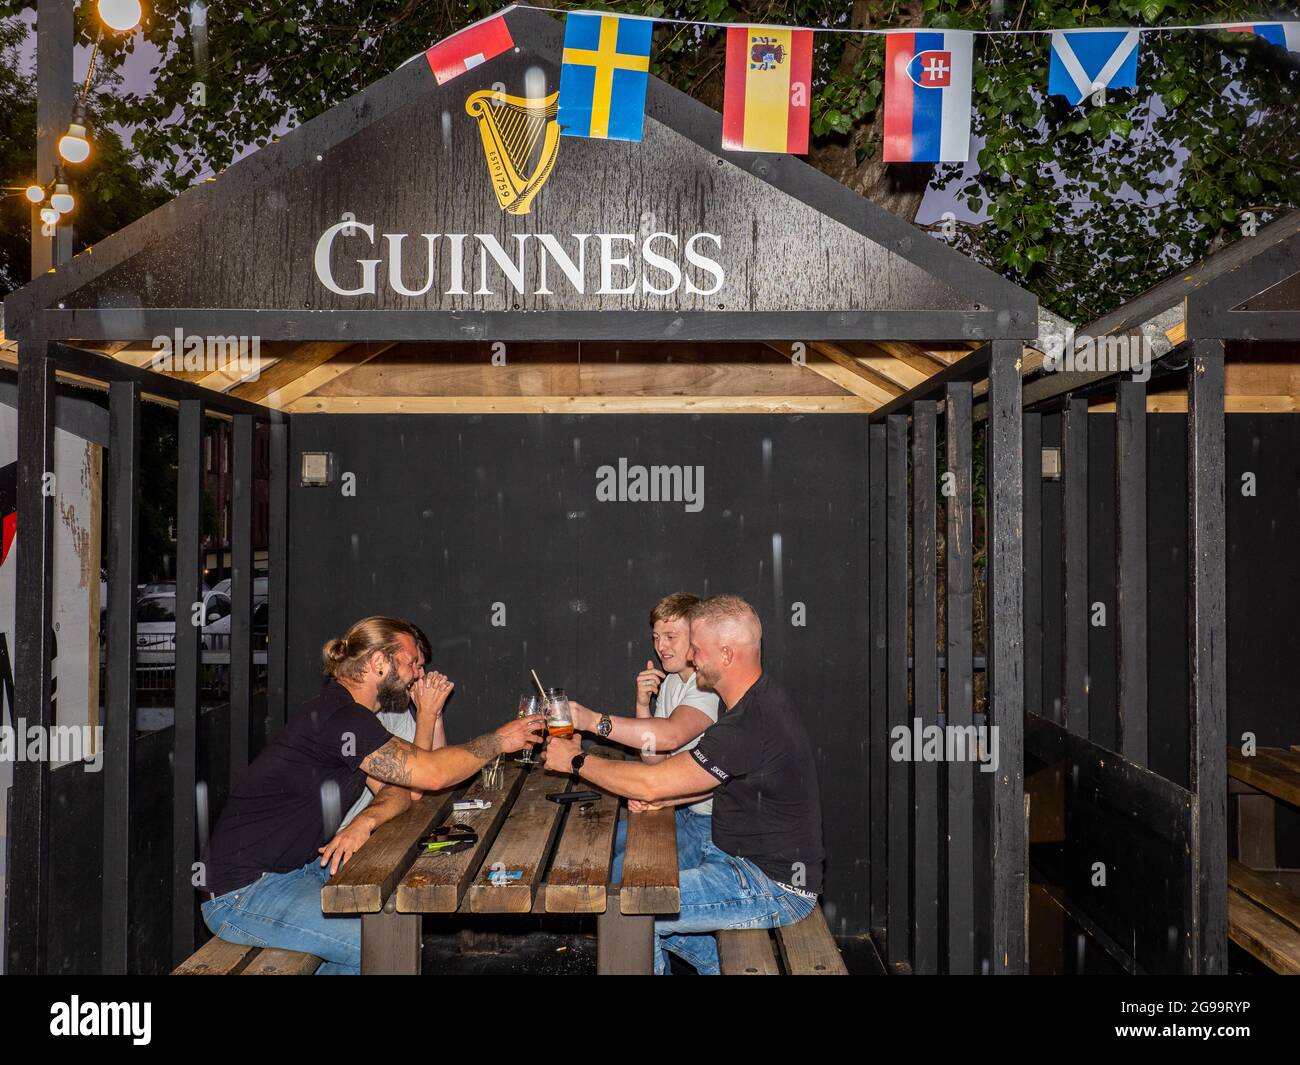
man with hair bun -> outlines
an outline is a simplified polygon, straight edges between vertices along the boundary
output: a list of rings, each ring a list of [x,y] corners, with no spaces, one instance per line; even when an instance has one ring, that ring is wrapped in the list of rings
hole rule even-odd
[[[773,928],[793,923],[811,914],[821,890],[824,861],[819,787],[812,745],[791,699],[761,665],[762,626],[753,608],[739,596],[725,595],[702,601],[690,610],[690,654],[699,688],[717,693],[726,710],[717,724],[706,730],[694,748],[652,765],[584,758],[578,736],[550,739],[546,757],[547,769],[575,773],[598,787],[628,797],[631,811],[648,810],[713,797],[712,837],[691,866],[679,858],[680,909],[676,918],[656,919],[655,973],[670,972],[665,952],[676,954],[705,976],[720,973],[714,931],[730,928]]]
[[[360,918],[327,917],[321,912],[320,889],[377,826],[408,810],[414,793],[445,789],[471,776],[499,754],[517,751],[541,740],[541,717],[518,718],[466,744],[427,750],[390,733],[377,718],[379,711],[405,711],[410,701],[445,700],[450,684],[439,674],[426,675],[416,630],[407,622],[374,615],[357,622],[342,637],[328,641],[322,649],[323,670],[330,679],[290,720],[240,777],[221,814],[204,857],[205,886],[204,921],[215,935],[234,943],[302,951],[324,960],[317,974],[357,974],[360,970]],[[341,814],[355,803],[370,780],[375,799],[340,833]]]

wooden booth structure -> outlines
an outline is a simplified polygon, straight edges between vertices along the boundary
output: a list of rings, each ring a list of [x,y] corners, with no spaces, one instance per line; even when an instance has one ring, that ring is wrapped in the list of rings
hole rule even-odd
[[[12,295],[5,303],[6,358],[17,363],[20,430],[17,714],[50,724],[52,500],[41,492],[56,426],[94,433],[105,446],[108,583],[104,772],[71,790],[45,762],[16,765],[9,833],[7,940],[9,971],[166,971],[199,943],[192,869],[228,786],[314,685],[318,647],[344,623],[372,612],[412,616],[434,637],[436,663],[458,681],[452,741],[510,716],[530,664],[587,699],[612,701],[645,655],[643,609],[677,586],[746,595],[763,616],[765,663],[803,699],[821,764],[827,856],[826,919],[841,942],[871,938],[893,972],[1023,972],[1027,966],[1028,859],[1025,721],[1035,722],[1041,658],[1038,577],[1051,544],[1039,527],[1041,438],[1022,413],[1022,381],[1041,361],[1036,299],[791,157],[722,152],[719,115],[652,78],[642,144],[560,137],[554,121],[562,26],[546,13],[515,10],[506,14],[516,49],[439,87],[422,57]],[[1146,789],[1190,851],[1188,922],[1178,922],[1179,967],[1215,971],[1223,959],[1223,357],[1236,313],[1189,312],[1189,605],[1195,776],[1190,790]],[[202,648],[192,626],[177,629],[175,720],[147,774],[137,729],[134,660],[142,402],[176,408],[178,603],[198,599],[204,420],[226,420],[232,442],[230,704],[222,715],[200,714],[194,683]],[[594,496],[596,469],[663,460],[708,471],[708,494],[647,511]],[[913,724],[997,729],[999,765],[890,758],[892,729]],[[253,691],[253,441],[270,447],[266,681]],[[1094,756],[1113,787],[1143,786],[1092,747],[1072,689],[1043,749],[1081,765]],[[195,337],[203,353],[242,337],[259,339],[259,370],[159,361],[161,337],[179,352]],[[1077,686],[1076,579],[1067,569],[1066,678]],[[1120,386],[1122,432],[1141,432],[1137,392]],[[1121,565],[1142,537],[1124,510]],[[74,867],[58,840],[94,836]],[[1121,607],[1124,625],[1147,624],[1139,596]],[[319,457],[325,487],[307,485],[305,456]],[[62,929],[69,909],[80,912],[77,948]],[[1104,331],[1141,332],[1136,312]],[[1076,466],[1066,444],[1067,507]],[[1125,465],[1121,503],[1137,490]]]

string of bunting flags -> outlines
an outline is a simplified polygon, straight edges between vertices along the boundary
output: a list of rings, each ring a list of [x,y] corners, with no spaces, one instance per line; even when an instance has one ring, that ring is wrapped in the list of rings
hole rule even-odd
[[[1077,104],[1104,89],[1136,89],[1139,42],[1144,32],[1221,31],[1253,34],[1300,55],[1300,21],[1132,28],[1120,27],[1041,30],[863,29],[756,26],[580,11],[566,13],[557,119],[562,136],[641,141],[654,22],[726,28],[726,48],[722,148],[734,151],[806,154],[809,145],[813,33],[848,33],[885,36],[884,162],[966,162],[969,156],[974,38],[982,34],[1051,35],[1048,93]],[[441,41],[425,53],[438,85],[515,47],[504,17],[510,7]]]

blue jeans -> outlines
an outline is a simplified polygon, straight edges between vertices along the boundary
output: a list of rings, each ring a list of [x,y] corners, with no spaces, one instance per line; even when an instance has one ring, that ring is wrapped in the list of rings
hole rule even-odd
[[[671,973],[664,951],[669,951],[691,964],[700,975],[720,975],[720,967],[714,931],[725,929],[775,928],[792,924],[808,916],[816,906],[816,900],[782,889],[750,860],[729,855],[708,841],[701,846],[697,864],[679,869],[680,905],[676,919],[655,919],[655,974],[663,975]]]
[[[687,805],[676,809],[675,814],[678,860],[679,868],[691,868],[699,863],[702,845],[711,840],[711,816],[693,813]],[[628,820],[625,816],[618,822],[614,846],[614,853],[610,883],[615,884],[621,883],[626,841]]]
[[[313,858],[299,870],[287,873],[265,873],[257,881],[203,903],[201,908],[205,924],[219,938],[236,944],[294,950],[320,957],[323,961],[316,975],[358,975],[360,971],[360,951],[361,923],[359,918],[326,917],[321,911],[321,888],[330,878],[328,867],[320,867],[319,858]]]

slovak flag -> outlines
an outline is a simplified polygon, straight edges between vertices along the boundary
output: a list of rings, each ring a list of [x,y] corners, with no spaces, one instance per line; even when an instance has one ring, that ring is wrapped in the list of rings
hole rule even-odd
[[[939,30],[887,34],[886,55],[884,134],[884,162],[963,162],[968,159],[971,112],[973,34],[967,31]]]
[[[1071,104],[1077,104],[1098,89],[1109,88],[1135,89],[1137,85],[1137,67],[1139,36],[1138,30],[1079,30],[1075,31],[1054,31],[1051,35],[1051,52],[1048,89],[1049,95],[1065,96]]]
[[[1227,32],[1235,32],[1252,33],[1262,37],[1271,43],[1295,53],[1300,53],[1300,22],[1279,22],[1273,23],[1236,25],[1225,27]]]
[[[425,54],[438,84],[442,85],[468,70],[485,62],[515,47],[504,16],[496,16],[471,26],[432,46]]]

